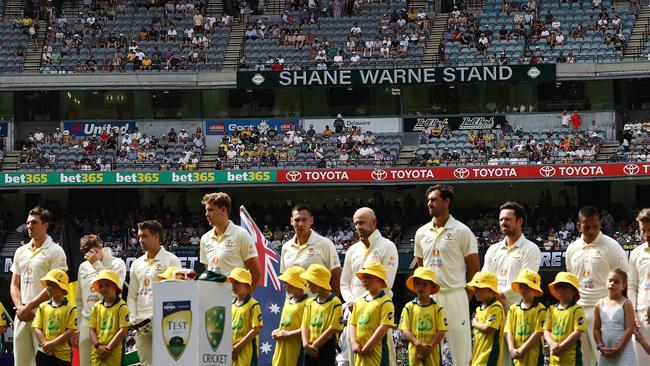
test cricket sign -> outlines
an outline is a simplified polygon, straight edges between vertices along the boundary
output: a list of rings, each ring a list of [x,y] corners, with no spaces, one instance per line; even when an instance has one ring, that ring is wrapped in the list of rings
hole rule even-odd
[[[153,329],[153,364],[157,366],[185,366],[189,365],[206,366],[228,366],[232,365],[231,297],[231,285],[226,283],[220,283],[201,281],[167,281],[159,283],[154,283],[154,316],[152,321]]]
[[[254,88],[298,87],[347,87],[430,84],[448,84],[478,82],[509,82],[532,81],[554,81],[556,77],[556,71],[555,64],[545,64],[541,65],[501,65],[413,68],[361,69],[294,70],[276,71],[241,71],[237,73],[237,87],[249,89]]]

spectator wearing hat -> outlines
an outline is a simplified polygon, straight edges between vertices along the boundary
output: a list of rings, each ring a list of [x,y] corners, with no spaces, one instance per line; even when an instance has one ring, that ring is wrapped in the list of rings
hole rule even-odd
[[[62,269],[53,269],[40,279],[40,283],[46,290],[50,300],[40,304],[36,311],[35,318],[31,326],[38,342],[38,348],[35,359],[36,366],[62,366],[71,364],[72,356],[72,350],[69,342],[77,328],[77,308],[68,302],[66,296],[68,292],[68,275]]]
[[[345,125],[345,123],[343,119],[341,114],[339,113],[333,123],[334,131],[337,134],[339,134],[343,132]]]
[[[436,280],[435,272],[425,267],[418,267],[412,276],[407,279],[406,287],[417,296],[410,302],[406,304],[401,314],[399,328],[409,342],[408,351],[410,365],[434,365],[439,364],[441,352],[440,344],[447,330],[447,323],[444,310],[441,306],[431,299],[431,295],[439,291],[440,287]],[[426,327],[421,327],[420,324],[426,324]]]
[[[94,304],[92,309],[88,327],[93,348],[90,359],[91,365],[104,366],[120,365],[122,361],[122,341],[128,333],[129,325],[129,315],[127,303],[120,296],[122,289],[123,278],[112,270],[107,269],[101,271],[92,284],[94,291],[102,296],[102,300]]]
[[[492,272],[478,271],[473,277],[471,281],[465,287],[475,295],[475,299],[482,304],[477,308],[475,316],[471,322],[474,335],[471,365],[500,365],[502,362],[502,349],[499,345],[503,340],[503,330],[505,321],[503,305],[496,299],[501,295],[498,289],[498,279]],[[491,363],[496,359],[496,363]]]

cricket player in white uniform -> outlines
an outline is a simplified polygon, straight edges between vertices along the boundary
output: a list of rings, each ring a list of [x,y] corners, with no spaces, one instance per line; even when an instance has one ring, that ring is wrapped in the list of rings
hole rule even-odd
[[[86,260],[80,264],[78,274],[78,290],[76,293],[76,306],[78,311],[79,317],[78,337],[80,366],[90,366],[90,361],[92,344],[88,330],[88,323],[90,319],[91,311],[95,303],[101,300],[101,295],[94,289],[92,285],[101,270],[105,269],[114,271],[118,276],[120,283],[124,283],[126,274],[126,267],[123,260],[113,256],[110,248],[103,247],[99,237],[96,235],[86,235],[80,239],[80,250]]]
[[[233,269],[238,268],[248,269],[252,276],[252,290],[256,288],[261,278],[261,271],[255,242],[248,231],[230,221],[229,216],[231,212],[231,199],[225,192],[206,194],[201,201],[204,206],[206,219],[213,228],[204,234],[200,241],[200,261],[208,270],[228,276]]]
[[[453,188],[446,185],[436,185],[427,189],[426,195],[428,210],[433,220],[419,228],[416,233],[414,243],[414,252],[418,265],[432,269],[436,273],[440,291],[434,295],[434,300],[445,309],[448,323],[448,330],[445,337],[449,346],[454,365],[465,366],[470,364],[472,350],[469,307],[469,295],[464,288],[466,284],[480,268],[477,239],[468,227],[451,216],[449,210],[454,198]]]
[[[607,285],[607,278],[610,271],[619,268],[627,273],[629,269],[628,260],[624,251],[619,243],[601,232],[600,212],[594,207],[588,206],[580,209],[578,217],[578,227],[582,236],[569,245],[566,251],[566,265],[567,271],[572,273],[581,281],[579,290],[580,296],[578,303],[583,308],[587,322],[587,329],[581,339],[581,346],[584,366],[596,366],[599,354],[593,335],[594,311],[596,303],[608,294]]]
[[[290,222],[295,231],[295,235],[283,245],[281,251],[280,272],[283,273],[288,268],[292,266],[298,266],[306,270],[312,264],[321,264],[330,270],[331,276],[330,284],[333,292],[340,296],[340,279],[342,270],[337,251],[332,241],[322,236],[313,230],[314,218],[309,206],[302,204],[298,204],[292,208]]]
[[[628,273],[628,297],[636,309],[636,319],[638,330],[646,340],[650,338],[650,246],[650,208],[645,208],[639,212],[636,218],[644,243],[638,246],[631,252],[629,260],[630,269]],[[634,342],[637,364],[642,365],[650,365],[650,355],[646,353],[642,346],[636,342]]]
[[[153,316],[153,282],[159,282],[158,275],[163,273],[169,267],[181,268],[181,264],[178,258],[172,253],[165,250],[161,245],[163,226],[156,221],[150,220],[138,223],[138,237],[145,254],[135,260],[131,266],[127,301],[130,322],[139,328],[135,336],[138,355],[141,366],[152,366],[152,336],[150,322]]]
[[[529,269],[535,272],[539,271],[541,260],[541,253],[538,246],[524,237],[522,229],[525,219],[525,210],[519,203],[510,201],[503,204],[499,210],[499,223],[501,231],[504,235],[504,239],[490,246],[485,256],[482,271],[490,272],[496,275],[498,280],[498,288],[501,294],[498,299],[504,304],[504,309],[508,310],[512,304],[519,303],[522,299],[519,293],[511,288],[512,283],[523,269]],[[503,366],[511,365],[511,356],[506,342],[502,342]]]
[[[399,259],[397,249],[394,243],[388,239],[383,237],[377,228],[377,219],[373,210],[365,206],[357,210],[352,218],[360,240],[349,248],[346,253],[342,272],[340,289],[347,309],[350,312],[355,301],[367,293],[356,273],[366,265],[373,262],[381,263],[387,270],[386,282],[387,286],[385,290],[386,296],[393,297],[392,289],[397,272]],[[343,346],[347,346],[347,350],[342,350],[337,359],[339,365],[345,364],[354,365],[354,356],[351,345],[347,343],[350,338],[344,335],[340,344],[346,342]],[[392,366],[396,364],[395,348],[393,344],[392,332],[388,332],[389,361]],[[352,328],[346,326],[344,334]]]
[[[67,271],[66,255],[62,247],[55,243],[47,233],[51,217],[49,211],[40,207],[36,207],[29,211],[26,224],[30,242],[18,248],[14,255],[13,262],[10,269],[12,273],[10,292],[16,314],[14,325],[14,332],[13,347],[15,365],[27,366],[34,365],[38,340],[32,334],[31,324],[35,316],[35,311],[41,303],[50,299],[47,291],[42,285],[40,279],[46,275],[49,271],[56,268]]]

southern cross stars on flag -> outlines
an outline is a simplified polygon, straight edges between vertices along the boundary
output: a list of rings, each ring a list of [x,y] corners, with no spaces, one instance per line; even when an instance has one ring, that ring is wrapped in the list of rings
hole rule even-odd
[[[260,303],[264,325],[260,333],[260,356],[258,365],[263,366],[267,366],[271,364],[275,343],[271,336],[272,331],[278,327],[280,320],[281,310],[281,306],[284,302],[285,296],[285,292],[278,278],[280,261],[280,256],[272,247],[246,210],[244,206],[240,206],[240,213],[241,226],[247,230],[255,241],[260,265],[262,272],[262,283],[255,291],[253,296]]]

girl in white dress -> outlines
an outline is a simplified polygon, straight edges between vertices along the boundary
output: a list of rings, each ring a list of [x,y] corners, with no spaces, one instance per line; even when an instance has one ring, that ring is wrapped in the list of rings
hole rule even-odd
[[[607,282],[608,296],[600,300],[595,307],[594,328],[594,337],[600,354],[598,366],[621,365],[637,365],[632,343],[630,341],[635,328],[635,313],[632,303],[626,298],[627,286],[627,273],[620,269],[614,269],[609,273]]]

